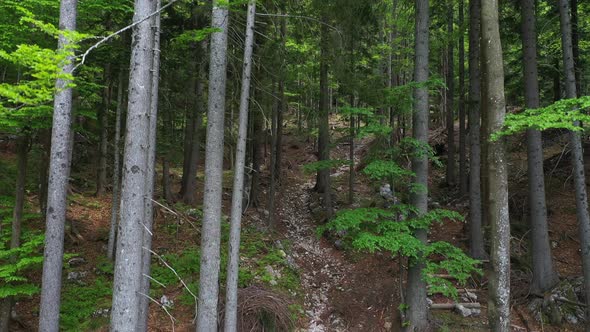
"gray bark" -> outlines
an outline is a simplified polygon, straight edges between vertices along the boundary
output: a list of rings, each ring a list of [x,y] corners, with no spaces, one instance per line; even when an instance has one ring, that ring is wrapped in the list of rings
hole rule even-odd
[[[107,174],[108,141],[108,115],[111,102],[111,88],[110,83],[111,67],[110,63],[105,65],[104,74],[104,82],[105,86],[103,90],[103,104],[98,114],[98,118],[100,127],[100,137],[99,148],[98,169],[96,183],[97,188],[96,191],[96,196],[99,197],[104,195],[106,190]]]
[[[205,164],[205,178],[203,220],[201,236],[201,257],[198,310],[197,317],[197,331],[205,332],[217,330],[217,310],[219,287],[220,254],[222,191],[224,130],[225,101],[227,74],[227,46],[229,23],[229,9],[218,0],[213,0],[212,27],[221,29],[211,35],[211,55],[210,60],[208,118]]]
[[[56,83],[56,91],[54,101],[53,124],[52,131],[48,187],[48,193],[44,256],[39,323],[39,331],[55,332],[59,331],[59,315],[62,274],[64,235],[67,205],[67,195],[71,158],[71,146],[70,142],[72,117],[72,89],[67,87],[70,82],[59,78]],[[60,17],[59,26],[60,30],[68,30],[72,31],[76,30],[77,0],[62,0],[60,4]],[[74,67],[71,56],[62,66],[61,71],[65,73],[72,73]],[[58,46],[59,50],[67,49],[71,43],[65,36],[60,35]]]
[[[236,151],[235,170],[232,199],[229,251],[229,257],[227,271],[226,302],[225,313],[225,332],[237,332],[238,279],[240,235],[241,229],[242,205],[244,193],[244,172],[246,155],[249,107],[250,86],[252,67],[252,56],[253,52],[255,20],[256,4],[255,0],[249,0],[246,29],[246,36],[244,50],[244,61],[242,79],[242,86],[240,102],[239,119],[239,128]]]
[[[577,132],[572,131],[570,135],[574,185],[576,204],[577,217],[578,219],[582,261],[586,299],[586,303],[590,303],[590,217],[588,209],[588,199],[585,178],[583,152],[581,141],[581,135]],[[577,97],[572,38],[572,31],[568,0],[559,0],[559,5],[561,28],[562,41],[563,61],[566,80],[565,78],[566,98],[571,99]],[[586,306],[586,318],[590,320],[590,306]],[[590,325],[587,324],[585,330],[590,332]],[[576,127],[580,125],[580,122],[575,122]]]
[[[446,83],[447,87],[446,92],[446,108],[447,142],[448,148],[447,157],[446,180],[448,185],[453,186],[456,184],[455,150],[454,109],[454,46],[454,42],[449,41],[447,48],[447,72]],[[453,11],[454,9],[453,2],[447,2],[447,35],[452,36],[453,32],[454,18]]]
[[[113,182],[112,196],[111,219],[107,249],[107,256],[109,260],[113,261],[115,252],[116,234],[119,218],[120,190],[121,192],[120,183],[120,152],[121,120],[123,104],[124,82],[124,71],[122,68],[119,73],[118,83],[116,117],[115,122],[114,151],[113,173],[112,184]]]
[[[461,30],[459,40],[459,98],[458,102],[459,120],[459,187],[461,196],[463,197],[467,194],[468,190],[467,156],[466,141],[466,130],[465,97],[465,48],[464,37],[465,33],[464,26],[464,0],[460,0],[459,5],[459,26]]]
[[[143,234],[147,223],[145,219],[146,200],[150,198],[147,188],[150,169],[148,159],[150,147],[149,137],[150,125],[150,108],[152,91],[151,87],[152,83],[153,40],[152,21],[148,19],[137,25],[133,31],[133,35],[130,72],[125,144],[121,197],[120,220],[117,244],[115,271],[113,289],[113,302],[111,316],[111,331],[135,331],[139,320],[140,298],[144,296],[141,292],[143,245]],[[156,0],[135,0],[135,6],[134,23],[150,15],[155,9]]]
[[[426,331],[430,329],[430,320],[427,299],[427,288],[422,276],[423,264],[412,261],[408,271],[407,296],[408,309],[406,318],[409,324],[405,331]],[[415,38],[415,58],[414,81],[421,84],[429,79],[429,0],[418,0],[414,3],[416,7]],[[412,157],[412,170],[416,175],[414,181],[425,189],[411,193],[411,204],[417,208],[420,215],[428,212],[428,177],[429,163],[427,155],[416,150]],[[428,145],[429,119],[429,102],[428,87],[414,89],[413,138],[418,141]],[[427,230],[418,230],[414,236],[424,243],[427,241]]]
[[[542,294],[550,289],[560,280],[554,268],[549,238],[547,220],[547,211],[545,195],[545,186],[543,166],[543,150],[541,132],[535,129],[528,129],[527,134],[527,147],[529,206],[530,214],[533,272],[533,277],[531,288],[534,293]],[[535,0],[522,0],[521,4],[522,18],[522,36],[524,57],[525,103],[528,109],[540,108],[540,103],[537,61],[537,42]]]
[[[486,255],[484,247],[484,237],[482,223],[481,168],[480,126],[481,122],[480,110],[481,106],[481,85],[480,62],[480,38],[481,34],[480,23],[480,14],[481,0],[470,0],[469,62],[469,108],[468,117],[469,127],[470,149],[469,197],[470,213],[470,253],[473,258],[483,259]]]
[[[488,313],[492,331],[510,332],[510,229],[508,203],[507,161],[503,140],[487,142],[486,157],[487,167],[489,208],[486,212],[491,226],[491,269],[488,276],[490,283],[488,305]],[[482,104],[487,115],[486,127],[484,139],[489,140],[489,134],[502,130],[506,111],[504,91],[504,82],[503,59],[499,27],[498,1],[494,0],[482,1],[481,11],[482,47],[482,57],[483,85]]]
[[[153,227],[153,199],[156,175],[155,170],[156,165],[157,143],[158,91],[159,93],[160,65],[160,54],[161,14],[156,14],[153,18],[153,52],[151,86],[151,100],[150,102],[148,148],[147,158],[146,195],[144,218],[145,227],[143,231],[142,266],[140,292],[141,296],[139,300],[139,315],[136,331],[147,331],[149,307],[150,300],[147,296],[150,290],[150,280],[148,277],[151,273],[151,254]],[[156,0],[156,10],[159,10],[161,6],[161,0]]]

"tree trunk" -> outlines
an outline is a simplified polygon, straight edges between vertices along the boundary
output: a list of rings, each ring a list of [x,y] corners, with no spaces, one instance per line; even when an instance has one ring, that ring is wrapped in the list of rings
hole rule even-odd
[[[106,190],[107,176],[108,139],[108,116],[111,100],[111,88],[110,84],[111,68],[111,63],[105,64],[104,75],[103,104],[102,107],[99,111],[98,117],[100,128],[100,133],[98,169],[96,183],[96,196],[100,197],[104,195]]]
[[[121,121],[123,104],[124,82],[124,69],[121,67],[119,74],[118,82],[117,101],[115,129],[115,133],[113,145],[114,147],[113,180],[111,216],[111,220],[108,243],[107,246],[107,256],[109,260],[114,261],[115,246],[116,240],[116,235],[119,218],[120,196],[121,187],[120,184],[120,149],[121,127]]]
[[[329,146],[330,142],[329,123],[328,78],[328,29],[326,25],[322,24],[321,29],[320,82],[319,128],[318,149],[319,161],[330,161],[330,151]],[[327,217],[330,218],[332,214],[331,187],[331,168],[325,168],[318,171],[317,176],[316,189],[319,193],[323,193],[324,207],[327,213]],[[322,16],[322,23],[327,21],[325,15]]]
[[[70,80],[58,79],[56,83],[56,91],[54,99],[54,104],[50,159],[48,186],[48,194],[44,257],[39,322],[39,331],[55,332],[59,331],[59,315],[62,274],[64,237],[67,203],[68,180],[70,175],[71,155],[72,147],[70,143],[72,118],[72,89],[68,87]],[[77,7],[77,0],[60,0],[60,12],[59,29],[64,30],[74,31],[76,27]],[[61,71],[65,73],[72,73],[74,67],[72,54],[63,64]],[[70,48],[71,42],[62,33],[59,38],[58,49],[63,50]]]
[[[279,103],[277,116],[276,139],[276,158],[274,166],[275,168],[275,174],[278,184],[281,180],[282,152],[283,124],[284,116],[288,110],[288,103],[285,92],[285,80],[287,79],[286,64],[285,62],[281,65],[280,76],[278,83]],[[285,45],[287,37],[286,35],[287,31],[286,18],[281,18],[280,33],[281,44],[280,47],[282,53],[284,54],[283,59],[286,61],[286,47]],[[283,8],[280,12],[284,12]]]
[[[268,217],[268,224],[271,229],[275,229],[275,221],[274,217],[275,213],[275,196],[277,177],[276,173],[277,171],[276,163],[277,161],[277,138],[279,111],[280,104],[274,99],[272,103],[271,126],[271,142],[270,153],[270,177],[269,181],[268,202],[268,206],[267,204],[269,214]],[[275,91],[275,82],[272,83],[273,91]]]
[[[449,42],[447,46],[447,72],[446,83],[447,87],[446,92],[446,111],[447,139],[448,144],[446,178],[447,184],[450,186],[455,186],[456,182],[455,155],[455,135],[454,124],[455,120],[454,113],[454,51],[454,41],[453,43],[449,37]],[[447,3],[447,32],[448,36],[453,36],[454,16],[454,7],[453,2]]]
[[[480,24],[480,12],[481,0],[470,0],[469,62],[469,110],[468,114],[470,146],[469,200],[470,210],[470,237],[470,253],[473,258],[481,259],[487,256],[484,247],[484,237],[482,223],[481,167],[480,125],[481,121],[480,111],[481,103],[481,85],[480,62],[480,39],[481,35]]]
[[[241,228],[242,207],[244,186],[244,174],[247,140],[250,87],[251,74],[252,68],[252,57],[254,42],[254,35],[256,4],[256,0],[250,0],[248,8],[246,31],[246,37],[244,49],[244,61],[242,79],[242,85],[239,115],[239,128],[236,151],[235,171],[232,198],[231,219],[229,249],[229,257],[227,271],[226,302],[225,319],[225,332],[237,332],[238,281],[240,236]]]
[[[489,198],[488,220],[491,226],[491,270],[488,277],[490,281],[488,308],[489,319],[492,330],[506,332],[510,331],[510,229],[508,205],[508,189],[506,155],[503,139],[496,141],[488,141],[486,155]],[[482,1],[481,11],[483,90],[482,96],[484,111],[487,115],[485,140],[489,140],[490,133],[500,131],[503,127],[506,110],[504,91],[504,83],[503,60],[499,29],[498,6],[498,0]]]
[[[528,183],[532,249],[533,277],[531,288],[534,293],[542,294],[550,289],[560,280],[554,268],[549,238],[547,219],[547,210],[545,196],[545,186],[543,166],[543,150],[541,132],[535,129],[528,129],[527,135]],[[539,81],[537,63],[537,45],[536,21],[535,0],[523,0],[521,4],[522,18],[522,35],[524,59],[524,69],[525,103],[527,109],[540,108]]]
[[[113,288],[113,296],[111,318],[111,331],[135,331],[139,320],[140,304],[140,298],[146,296],[141,294],[143,243],[144,228],[148,227],[145,219],[146,201],[151,198],[148,191],[148,179],[151,175],[148,157],[152,148],[150,144],[150,110],[152,90],[153,34],[152,28],[153,20],[148,19],[135,26],[133,32],[128,103],[125,144],[121,198],[119,235],[117,239],[117,249]],[[135,0],[134,23],[148,16],[154,11],[156,2],[152,0]]]
[[[572,45],[572,48],[576,83],[576,88],[577,94],[581,94],[582,74],[582,68],[580,60],[580,55],[579,40],[580,42],[578,19],[578,0],[570,0],[571,8]]]
[[[407,295],[407,301],[408,307],[406,320],[409,324],[405,331],[427,331],[431,328],[427,298],[427,288],[422,276],[423,264],[412,262],[408,270]],[[429,0],[418,0],[414,3],[416,7],[415,38],[415,57],[414,82],[423,83],[429,79]],[[424,190],[415,191],[411,195],[411,204],[416,207],[419,214],[427,214],[428,206],[428,176],[429,162],[426,154],[416,150],[412,157],[412,171],[416,174],[415,179],[416,184],[423,186]],[[413,138],[423,144],[428,144],[429,120],[429,96],[427,87],[414,88]],[[426,244],[427,238],[427,230],[418,230],[415,234],[416,238]]]
[[[161,14],[157,14],[152,18],[153,28],[153,50],[150,105],[149,122],[148,151],[147,155],[146,192],[145,208],[144,212],[143,247],[141,253],[142,259],[139,306],[139,313],[136,331],[147,331],[150,299],[146,296],[150,293],[150,284],[151,266],[151,253],[153,234],[153,203],[156,175],[155,169],[156,165],[157,147],[157,124],[159,101],[160,55]],[[159,10],[161,6],[161,0],[156,0],[156,10]]]
[[[202,119],[203,119],[202,115],[205,107],[202,101],[203,96],[204,84],[205,79],[204,74],[206,66],[206,62],[201,60],[199,64],[196,66],[195,81],[194,88],[195,86],[195,109],[193,115],[192,140],[190,146],[191,150],[187,172],[185,185],[186,187],[183,191],[183,200],[185,204],[193,206],[197,204],[197,175],[200,153]],[[202,41],[199,46],[200,49],[197,53],[197,57],[202,59],[206,53],[206,42]],[[183,173],[183,179],[186,177]],[[199,60],[196,58],[195,62]]]
[[[588,199],[585,178],[583,152],[580,133],[572,131],[570,134],[574,184],[577,215],[579,227],[579,231],[586,300],[587,304],[590,304],[590,217],[588,209]],[[566,80],[565,79],[566,96],[569,100],[577,97],[575,73],[572,42],[571,24],[568,0],[559,0],[559,6],[561,26],[563,61]],[[590,321],[590,306],[586,306],[586,320]],[[587,324],[585,330],[590,332],[590,325]],[[575,122],[576,127],[580,125],[580,122]]]
[[[468,191],[467,155],[466,142],[466,130],[465,97],[465,46],[464,37],[465,33],[464,26],[464,0],[460,0],[459,5],[459,25],[460,29],[459,46],[459,98],[458,102],[459,118],[459,185],[461,197],[465,197]]]
[[[223,166],[223,154],[226,80],[227,58],[227,44],[229,24],[229,13],[226,1],[214,0],[212,14],[212,27],[220,30],[211,34],[211,49],[209,87],[208,119],[206,148],[205,171],[204,204],[201,243],[201,256],[197,326],[197,331],[217,331],[217,309],[219,288],[220,252]]]
[[[29,144],[29,135],[24,133],[17,138],[17,175],[15,199],[15,204],[13,213],[10,248],[13,249],[20,247],[22,219],[24,210],[25,196],[26,175]],[[8,332],[11,313],[13,305],[13,297],[8,297],[1,300],[0,309],[0,332]]]
[[[39,191],[38,198],[40,210],[43,220],[47,219],[46,218],[46,212],[48,189],[48,174],[50,162],[51,138],[51,129],[41,129],[39,132],[39,142],[42,148],[41,155],[40,160],[41,158],[39,169]]]
[[[168,159],[165,157],[163,158],[162,159],[162,165],[163,169],[162,174],[162,183],[164,199],[168,204],[172,204],[173,202],[173,196],[171,188],[170,177],[169,163]]]

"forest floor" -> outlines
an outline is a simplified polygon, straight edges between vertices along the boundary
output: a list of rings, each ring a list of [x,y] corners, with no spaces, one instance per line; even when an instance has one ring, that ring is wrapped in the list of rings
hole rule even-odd
[[[334,242],[317,234],[317,228],[321,223],[311,211],[318,198],[313,189],[315,178],[303,171],[303,165],[316,160],[314,149],[308,141],[288,131],[285,136],[282,182],[277,195],[277,230],[270,233],[260,232],[265,226],[267,212],[263,206],[249,209],[244,218],[245,232],[244,268],[248,270],[248,282],[260,284],[284,295],[293,306],[293,318],[300,331],[397,331],[399,324],[399,262],[386,254],[365,254],[338,249]],[[62,316],[67,331],[106,331],[110,292],[112,267],[104,255],[110,217],[110,196],[95,198],[89,188],[77,188],[69,200],[68,218],[74,226],[66,240],[66,252],[75,254],[85,259],[81,266],[65,265]],[[579,246],[573,196],[566,157],[547,166],[548,173],[547,189],[551,238],[556,265],[561,277],[581,276]],[[199,263],[193,257],[198,256],[199,216],[191,216],[192,210],[185,207],[173,207],[172,212],[158,208],[154,249],[186,275],[189,288],[194,286]],[[164,294],[175,303],[172,313],[174,322],[157,304],[151,304],[150,331],[193,331],[194,308],[184,286],[160,264],[155,263],[154,274],[168,282],[165,288],[156,287],[156,301]],[[510,197],[514,226],[513,248],[526,258],[527,231],[521,231],[526,208],[526,177],[522,171],[523,147],[516,143],[511,148],[512,159]],[[529,269],[513,259],[513,331],[581,331],[583,327],[570,325],[553,327],[537,323],[528,311],[526,298],[530,273]],[[438,331],[488,331],[486,312],[487,291],[485,278],[476,278],[469,283],[482,306],[480,317],[463,318],[452,311],[433,312]],[[468,214],[466,199],[456,199],[456,194],[440,184],[444,170],[433,168],[431,177],[432,199],[444,207]],[[16,309],[23,325],[13,324],[13,331],[34,331],[38,313],[38,295],[18,301]],[[434,226],[430,233],[433,240],[445,240],[466,249],[463,223],[446,222]],[[336,208],[347,208],[347,167],[340,167],[332,176]],[[379,199],[378,191],[360,174],[356,181],[354,208]],[[372,142],[363,139],[356,147],[357,164],[361,163]],[[343,142],[333,148],[333,158],[346,159],[349,146]],[[226,214],[231,190],[231,174],[227,174],[223,183]],[[546,159],[555,161],[562,149],[550,149]],[[43,220],[32,220],[28,228],[43,230]],[[40,270],[29,274],[31,282],[40,283]],[[435,294],[431,297],[435,303],[451,302],[446,298]],[[15,160],[10,153],[2,152],[2,162]],[[77,281],[72,272],[88,273]],[[35,206],[36,197],[29,197],[29,207]],[[89,174],[76,174],[75,178],[91,177]],[[178,172],[172,175],[178,183]]]

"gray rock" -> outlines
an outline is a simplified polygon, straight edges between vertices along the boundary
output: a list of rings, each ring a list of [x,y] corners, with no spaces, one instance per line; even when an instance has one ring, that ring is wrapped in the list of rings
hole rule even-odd
[[[160,299],[160,304],[165,307],[172,307],[174,304],[174,302],[165,295],[163,295]]]
[[[77,282],[78,282],[87,277],[88,273],[89,272],[83,271],[73,271],[68,273],[67,278],[68,281]]]
[[[68,262],[69,266],[73,267],[83,265],[87,263],[85,259],[82,257],[75,257],[68,260]]]
[[[478,300],[477,294],[467,291],[461,295],[461,299],[465,302],[477,302]]]
[[[110,316],[110,313],[111,309],[109,308],[102,308],[97,310],[92,313],[92,317],[97,318],[101,318],[99,317],[105,318]]]
[[[472,315],[472,310],[465,307],[463,305],[457,304],[454,308],[455,312],[459,313],[462,317],[468,317]]]

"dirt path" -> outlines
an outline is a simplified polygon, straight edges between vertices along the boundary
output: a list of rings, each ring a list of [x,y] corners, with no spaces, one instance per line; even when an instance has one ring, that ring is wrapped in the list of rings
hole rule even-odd
[[[291,244],[291,251],[294,259],[300,270],[301,286],[304,293],[304,304],[308,321],[302,330],[313,332],[336,331],[384,331],[391,327],[398,301],[396,297],[397,285],[394,275],[394,263],[384,256],[353,255],[349,257],[324,238],[318,238],[316,230],[318,226],[310,213],[309,204],[313,196],[314,179],[303,174],[300,168],[310,157],[313,151],[306,151],[303,143],[296,142],[294,138],[289,137],[286,159],[296,165],[287,176],[279,202],[278,216],[284,228],[284,236]]]

